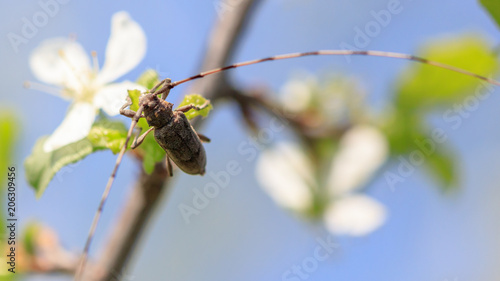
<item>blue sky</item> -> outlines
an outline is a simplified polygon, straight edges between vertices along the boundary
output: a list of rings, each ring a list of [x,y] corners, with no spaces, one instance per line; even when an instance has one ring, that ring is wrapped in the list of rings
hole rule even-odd
[[[368,192],[389,208],[389,218],[384,226],[369,236],[358,238],[335,238],[340,245],[336,251],[310,274],[310,280],[498,280],[500,275],[496,261],[500,252],[500,209],[499,205],[500,123],[497,117],[500,98],[493,94],[457,131],[448,128],[449,144],[457,153],[461,174],[460,193],[444,197],[424,171],[419,170],[394,192],[389,189],[383,178],[375,179]],[[283,273],[313,255],[319,239],[326,239],[328,233],[322,228],[297,219],[280,208],[259,188],[254,175],[255,161],[247,161],[237,153],[238,144],[249,139],[234,107],[223,103],[213,113],[201,131],[212,138],[212,143],[206,145],[209,161],[207,170],[222,171],[229,160],[238,161],[243,171],[197,216],[187,225],[182,218],[177,205],[191,202],[194,190],[211,180],[207,177],[194,177],[178,173],[169,196],[165,196],[140,243],[129,270],[130,280],[281,280]],[[42,9],[37,1],[11,1],[3,3],[0,48],[0,70],[2,107],[14,110],[20,120],[21,134],[14,163],[22,172],[22,164],[38,137],[51,133],[61,121],[68,106],[67,102],[46,94],[21,88],[24,80],[35,80],[28,66],[29,53],[44,39],[75,34],[87,52],[96,50],[102,64],[112,13],[126,10],[144,29],[148,38],[148,52],[141,64],[123,78],[133,80],[147,68],[155,68],[176,81],[196,73],[212,23],[217,17],[214,1],[150,1],[146,3],[135,1],[84,1],[70,0],[16,53],[7,39],[8,32],[21,33],[23,16],[29,18]],[[281,53],[339,48],[340,42],[353,42],[356,27],[362,28],[374,18],[370,11],[387,10],[388,0],[361,1],[283,0],[262,2],[240,43],[234,61],[253,59]],[[115,159],[111,152],[101,152],[90,156],[75,167],[73,171],[52,182],[41,199],[37,200],[21,174],[18,179],[19,191],[19,215],[24,226],[29,220],[38,220],[57,230],[65,246],[77,252],[82,248],[94,213]],[[498,46],[500,33],[488,16],[475,1],[448,1],[401,0],[402,11],[370,41],[366,49],[413,53],[427,40],[445,35],[479,32]],[[232,71],[231,77],[241,85],[267,85],[276,91],[295,71],[306,70],[316,74],[332,70],[359,77],[368,92],[368,99],[374,107],[382,106],[390,92],[395,77],[409,63],[381,58],[355,57],[349,63],[343,57],[302,59],[269,63]],[[138,172],[136,163],[127,158],[121,167],[96,236],[92,254],[99,253]],[[169,98],[178,103],[187,87],[176,88]],[[71,280],[66,277],[31,276],[26,280]]]

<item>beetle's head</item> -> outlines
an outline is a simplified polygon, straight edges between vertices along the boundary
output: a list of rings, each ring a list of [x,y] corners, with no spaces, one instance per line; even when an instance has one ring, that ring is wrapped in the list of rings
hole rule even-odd
[[[139,103],[143,105],[144,106],[144,110],[150,110],[155,108],[160,104],[160,100],[156,95],[152,93],[148,93],[140,97]]]
[[[147,121],[150,126],[160,127],[164,125],[169,122],[173,115],[172,108],[173,104],[167,102],[163,100],[153,93],[149,93],[140,97],[139,104],[143,105],[144,115]]]

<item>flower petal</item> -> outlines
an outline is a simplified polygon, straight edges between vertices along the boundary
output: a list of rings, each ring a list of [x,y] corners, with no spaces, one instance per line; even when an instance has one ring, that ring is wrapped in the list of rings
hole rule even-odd
[[[332,234],[342,235],[363,236],[375,230],[382,225],[386,218],[386,214],[385,207],[378,202],[364,195],[353,195],[334,201],[325,212],[324,221],[327,228]]]
[[[80,44],[67,38],[54,38],[43,41],[32,53],[30,59],[30,66],[37,79],[43,82],[79,91],[81,87],[89,82],[90,72],[91,71],[89,58]]]
[[[123,11],[114,14],[112,20],[111,35],[106,49],[105,60],[103,67],[97,78],[97,83],[106,84],[115,80],[131,70],[142,60],[146,52],[146,36],[140,25],[131,19],[128,13]]]
[[[339,145],[339,150],[335,155],[332,165],[332,167],[328,182],[331,195],[336,196],[344,194],[352,191],[363,186],[386,160],[389,152],[387,138],[377,128],[367,125],[358,125],[348,131],[342,138]]]
[[[127,90],[132,90],[137,89],[142,92],[147,90],[146,88],[138,84],[129,81],[125,81],[120,83],[116,83],[105,86],[98,91],[95,95],[93,103],[96,108],[100,108],[104,110],[108,115],[113,116],[119,114],[119,109],[125,104],[128,93]]]
[[[65,118],[61,124],[47,140],[44,144],[44,148],[45,152],[49,152],[71,143],[78,141],[86,137],[89,133],[96,116],[96,110],[92,104],[86,103],[74,103],[70,108]]]
[[[312,196],[310,187],[313,183],[313,173],[307,157],[296,145],[281,143],[274,148],[262,152],[258,161],[256,169],[257,177],[263,189],[269,194],[271,198],[284,207],[300,211],[305,210],[311,206],[312,202]]]

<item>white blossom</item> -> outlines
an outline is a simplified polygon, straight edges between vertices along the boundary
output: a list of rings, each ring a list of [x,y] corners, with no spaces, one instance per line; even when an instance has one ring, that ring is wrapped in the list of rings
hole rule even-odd
[[[385,220],[386,214],[384,206],[365,195],[356,194],[355,191],[364,186],[367,182],[374,174],[385,162],[388,156],[389,151],[387,139],[377,128],[369,125],[357,125],[352,128],[341,138],[338,150],[332,162],[332,166],[327,183],[330,195],[333,200],[331,200],[324,217],[325,224],[330,232],[340,235],[362,236],[367,234],[378,228]]]
[[[114,14],[112,18],[111,29],[111,34],[106,48],[104,64],[100,72],[96,56],[91,65],[91,60],[80,44],[67,38],[54,38],[43,41],[33,52],[30,58],[30,66],[36,78],[41,81],[58,87],[56,91],[48,91],[72,102],[64,120],[44,144],[44,150],[48,152],[77,141],[87,136],[95,119],[97,113],[100,108],[108,115],[113,116],[119,114],[119,108],[125,101],[129,89],[145,90],[143,86],[127,81],[109,84],[137,66],[144,56],[146,51],[146,37],[142,29],[127,13],[122,11]],[[38,87],[46,89],[49,87]]]
[[[336,196],[348,193],[364,185],[387,159],[389,151],[387,139],[377,128],[369,125],[356,125],[344,134],[340,140],[338,151],[335,155],[329,177],[328,186],[332,195]]]
[[[299,211],[308,209],[312,203],[312,195],[310,187],[314,186],[314,179],[311,164],[305,155],[298,146],[287,143],[280,143],[273,149],[266,150],[262,152],[258,161],[256,170],[257,178],[268,195],[280,205],[286,208]]]
[[[386,217],[385,207],[383,205],[367,196],[363,195],[350,195],[338,200],[334,200],[327,209],[324,216],[324,221],[327,229],[334,234],[340,235],[363,236],[373,231],[382,225]]]
[[[280,100],[285,110],[295,113],[300,112],[306,110],[309,106],[313,98],[313,95],[310,83],[297,79],[292,79],[283,85],[280,90]]]
[[[280,205],[286,208],[304,212],[313,205],[313,191],[321,189],[327,191],[329,203],[323,216],[323,220],[327,229],[334,234],[341,235],[361,236],[370,233],[382,225],[386,217],[386,212],[384,206],[373,199],[356,191],[363,186],[386,161],[388,154],[388,146],[386,138],[377,128],[366,125],[358,125],[349,130],[341,139],[338,150],[332,160],[332,168],[325,181],[325,186],[318,186],[312,164],[306,154],[297,145],[281,143],[272,148],[262,152],[257,164],[257,178],[266,192]]]

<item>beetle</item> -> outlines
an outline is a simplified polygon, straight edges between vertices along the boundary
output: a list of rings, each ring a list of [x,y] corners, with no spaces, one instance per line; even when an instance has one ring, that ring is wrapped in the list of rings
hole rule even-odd
[[[139,100],[139,110],[136,112],[127,108],[133,103],[129,97],[127,103],[122,106],[119,113],[127,117],[134,118],[142,110],[144,114],[138,118],[144,117],[150,127],[145,133],[136,137],[131,147],[133,149],[140,145],[148,134],[154,130],[154,137],[157,143],[164,149],[167,154],[165,163],[170,176],[173,175],[170,159],[185,173],[193,175],[204,175],[206,164],[206,153],[201,141],[210,142],[209,138],[196,132],[187,118],[184,113],[192,109],[199,110],[206,108],[209,104],[208,99],[202,106],[198,106],[191,104],[185,105],[173,110],[173,104],[165,100],[169,92],[170,79],[162,81],[167,86],[157,91],[161,83],[150,91],[142,95]],[[162,93],[162,98],[157,97]]]

